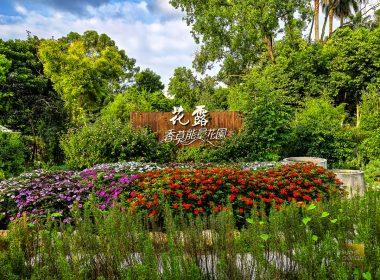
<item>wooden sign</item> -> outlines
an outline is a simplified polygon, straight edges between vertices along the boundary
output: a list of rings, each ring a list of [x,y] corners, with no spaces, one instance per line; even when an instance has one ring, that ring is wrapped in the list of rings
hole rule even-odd
[[[172,112],[131,112],[130,117],[133,127],[149,127],[157,134],[160,142],[172,142],[180,147],[187,146],[197,146],[203,143],[208,143],[215,146],[223,139],[237,133],[242,126],[242,114],[238,112],[208,112],[203,106],[197,106],[193,112],[183,112],[182,106],[174,108]]]

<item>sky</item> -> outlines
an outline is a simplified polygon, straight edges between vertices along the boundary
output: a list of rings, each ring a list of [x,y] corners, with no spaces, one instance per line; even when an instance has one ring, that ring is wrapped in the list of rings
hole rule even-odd
[[[99,34],[104,33],[114,40],[120,49],[124,49],[129,57],[136,59],[137,65],[142,69],[149,68],[161,76],[162,80],[167,87],[170,78],[173,74],[175,68],[184,66],[190,68],[195,54],[198,48],[190,34],[190,29],[182,19],[183,15],[180,11],[176,10],[169,4],[169,0],[0,0],[0,39],[27,39],[27,30],[40,38],[59,38],[73,31],[82,34],[87,30],[96,30]],[[323,23],[323,14],[320,13],[320,29]],[[380,0],[370,0],[370,4],[379,3]],[[333,25],[338,26],[338,21]]]
[[[14,39],[27,39],[27,30],[40,38],[59,38],[73,31],[82,34],[87,30],[96,30],[99,34],[104,33],[114,40],[120,49],[124,49],[129,57],[136,59],[136,64],[142,69],[149,68],[161,76],[162,80],[167,86],[169,79],[173,74],[175,68],[183,66],[190,67],[195,53],[198,48],[190,34],[190,29],[182,19],[182,13],[171,6],[167,0],[0,0],[0,36],[3,40]]]

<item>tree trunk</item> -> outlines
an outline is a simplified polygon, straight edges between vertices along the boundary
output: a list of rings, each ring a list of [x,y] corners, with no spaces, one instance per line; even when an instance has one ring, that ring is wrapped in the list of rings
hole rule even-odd
[[[319,40],[319,4],[320,4],[319,0],[314,0],[314,15],[315,27],[314,32],[315,30],[315,42],[318,42]]]
[[[308,43],[311,43],[311,39],[312,33],[314,26],[314,16],[312,19],[312,22],[308,38]]]
[[[344,23],[344,19],[342,15],[340,18],[340,27],[342,27]]]
[[[359,127],[360,125],[360,106],[358,103],[356,106],[356,112],[357,110],[356,115],[357,118],[356,123],[356,127]]]
[[[334,9],[331,5],[331,8],[329,10],[329,15],[328,13],[329,19],[329,36],[331,36],[333,29],[333,21],[334,13]]]
[[[274,54],[273,45],[273,40],[271,35],[267,35],[264,37],[264,41],[266,45],[268,53],[268,55],[273,64],[275,64],[276,63]]]
[[[328,14],[326,14],[324,20],[322,30],[321,36],[321,40],[324,40],[324,36],[327,23],[328,18]]]

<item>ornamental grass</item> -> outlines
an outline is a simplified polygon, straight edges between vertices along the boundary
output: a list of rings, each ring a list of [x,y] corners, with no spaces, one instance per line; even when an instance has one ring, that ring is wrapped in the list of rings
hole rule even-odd
[[[89,203],[82,209],[74,208],[72,222],[68,224],[56,220],[43,222],[39,220],[34,224],[27,222],[26,215],[11,222],[9,236],[0,240],[4,243],[0,251],[0,279],[216,279],[380,279],[380,212],[379,208],[380,192],[369,190],[364,197],[355,197],[349,200],[332,195],[329,201],[315,202],[300,206],[294,202],[282,205],[278,211],[274,211],[267,217],[252,215],[246,219],[247,223],[241,229],[236,228],[235,217],[228,212],[194,215],[184,211],[179,215],[168,204],[163,207],[163,225],[156,225],[156,217],[148,217],[146,211],[128,213],[123,210],[124,204],[105,211]]]

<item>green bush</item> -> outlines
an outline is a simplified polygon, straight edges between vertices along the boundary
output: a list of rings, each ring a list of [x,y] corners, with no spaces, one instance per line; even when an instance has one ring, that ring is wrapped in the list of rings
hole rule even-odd
[[[179,149],[176,156],[176,161],[179,162],[221,162],[226,161],[224,152],[218,148],[205,146],[206,147],[203,146],[199,147],[191,147]]]
[[[0,132],[0,169],[6,178],[9,177],[14,176],[19,174],[25,170],[25,164],[27,156],[27,149],[20,134],[6,133]]]
[[[100,119],[94,123],[83,127],[77,130],[72,130],[61,139],[61,145],[66,157],[66,163],[77,168],[82,168],[91,166],[100,163],[109,163],[121,161],[135,160],[142,161],[168,161],[171,159],[173,146],[166,144],[158,144],[154,134],[145,129],[133,129],[130,124],[125,125],[119,120],[112,120]]]
[[[365,176],[371,180],[380,181],[380,161],[379,159],[377,160],[373,160],[368,163],[365,168]]]
[[[354,152],[355,144],[353,132],[342,125],[346,115],[343,104],[335,108],[329,101],[321,98],[317,99],[310,99],[305,102],[305,107],[297,113],[292,125],[292,132],[287,147],[287,154],[290,156],[315,156],[325,158],[334,164],[341,163],[354,157]]]
[[[363,141],[359,147],[359,149],[365,161],[374,160],[379,160],[380,158],[380,127],[369,134],[369,137],[364,140]]]

